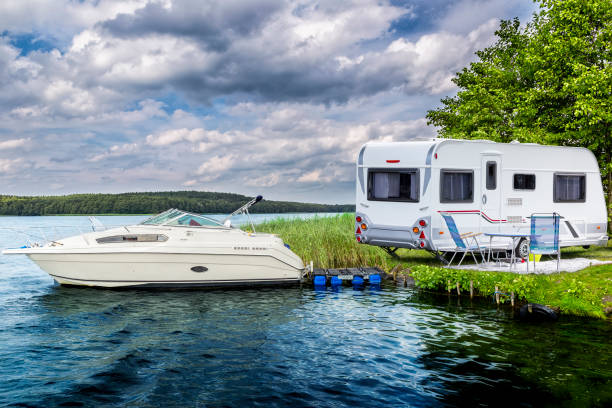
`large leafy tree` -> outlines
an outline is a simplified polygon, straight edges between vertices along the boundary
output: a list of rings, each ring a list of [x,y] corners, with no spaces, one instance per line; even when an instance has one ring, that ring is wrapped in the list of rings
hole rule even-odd
[[[505,142],[513,140],[585,147],[590,149],[598,159],[608,202],[608,213],[612,211],[612,0],[537,0],[541,9],[526,26],[522,27],[517,19],[502,22],[496,33],[496,44],[477,53],[478,60],[459,72],[453,80],[460,89],[456,96],[442,99],[442,107],[427,112],[428,123],[438,126],[441,136],[456,138],[484,138]],[[612,222],[607,230],[612,232]]]

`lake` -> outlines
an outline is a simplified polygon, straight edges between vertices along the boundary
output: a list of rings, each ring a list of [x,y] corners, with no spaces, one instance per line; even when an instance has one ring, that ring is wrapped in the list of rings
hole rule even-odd
[[[495,308],[494,301],[431,295],[414,289],[385,285],[380,289],[371,288],[316,291],[309,286],[271,289],[168,291],[123,290],[117,291],[59,286],[24,256],[0,256],[0,406],[204,406],[319,406],[404,406],[427,407],[464,405],[579,406],[612,406],[612,324],[605,321],[563,318],[557,323],[533,324],[517,321],[508,308]],[[57,227],[75,223],[87,228],[87,217],[0,217],[0,225],[25,226],[41,225],[47,235]],[[17,235],[5,231],[0,233],[0,247],[16,246]],[[134,222],[145,217],[98,217],[106,224]]]

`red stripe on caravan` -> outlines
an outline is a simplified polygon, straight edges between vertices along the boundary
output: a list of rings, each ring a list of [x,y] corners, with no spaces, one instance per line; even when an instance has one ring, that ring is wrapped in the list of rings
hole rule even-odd
[[[401,161],[399,160],[386,160],[387,163],[398,163]]]
[[[440,213],[462,213],[475,214],[479,214],[488,221],[493,222],[507,222],[507,220],[503,219],[493,219],[491,218],[483,212],[479,210],[450,210],[448,211],[437,211]]]

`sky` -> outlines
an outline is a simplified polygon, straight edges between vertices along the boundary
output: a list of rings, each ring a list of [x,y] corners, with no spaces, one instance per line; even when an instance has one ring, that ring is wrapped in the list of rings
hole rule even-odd
[[[0,194],[51,195],[78,193],[189,190],[231,192],[277,200],[330,203],[354,203],[356,153],[367,141],[399,141],[436,136],[436,128],[426,125],[426,111],[440,106],[440,99],[458,91],[451,80],[455,73],[475,59],[474,52],[491,44],[500,20],[518,17],[525,23],[537,8],[531,0],[335,0],[331,1],[231,0],[3,0],[0,4]]]

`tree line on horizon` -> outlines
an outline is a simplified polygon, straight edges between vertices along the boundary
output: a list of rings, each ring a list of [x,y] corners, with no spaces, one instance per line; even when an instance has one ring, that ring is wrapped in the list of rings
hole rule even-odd
[[[252,199],[252,197],[229,193],[204,192],[192,191],[176,191],[174,192],[154,192],[107,194],[77,194],[61,196],[26,196],[0,195],[0,215],[27,216],[72,214],[77,215],[100,214],[153,214],[162,212],[170,208],[176,208],[195,213],[230,213]],[[355,212],[355,206],[348,204],[321,204],[279,201],[269,201],[264,199],[251,208],[252,213],[326,212]]]

